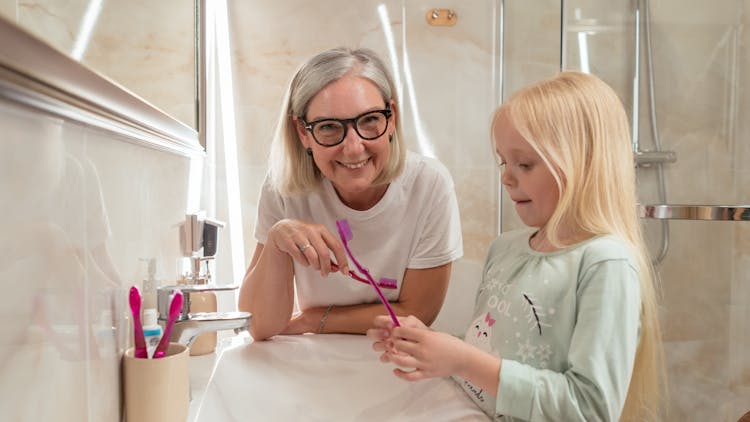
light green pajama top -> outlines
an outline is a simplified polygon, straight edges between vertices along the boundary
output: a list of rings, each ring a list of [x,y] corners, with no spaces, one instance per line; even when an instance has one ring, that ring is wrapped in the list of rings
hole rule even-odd
[[[498,395],[494,397],[459,377],[455,379],[476,403],[491,417],[499,421],[601,421],[618,420],[627,394],[639,337],[640,319],[640,291],[636,264],[628,245],[614,236],[599,236],[559,251],[548,253],[531,250],[528,241],[534,230],[525,229],[505,233],[495,240],[489,250],[477,296],[473,321],[466,333],[465,341],[502,358]]]

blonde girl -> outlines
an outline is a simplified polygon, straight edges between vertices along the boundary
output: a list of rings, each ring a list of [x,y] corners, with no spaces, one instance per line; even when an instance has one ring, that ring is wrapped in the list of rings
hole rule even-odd
[[[636,211],[635,176],[626,114],[615,92],[597,77],[579,72],[567,72],[524,88],[508,99],[492,116],[493,146],[501,167],[501,180],[526,228],[504,233],[491,244],[476,300],[474,318],[463,340],[431,330],[414,317],[402,318],[402,327],[393,327],[387,317],[378,317],[368,333],[384,362],[396,363],[395,374],[403,379],[412,380],[451,375],[489,416],[502,421],[531,420],[657,420],[662,360],[654,279]]]

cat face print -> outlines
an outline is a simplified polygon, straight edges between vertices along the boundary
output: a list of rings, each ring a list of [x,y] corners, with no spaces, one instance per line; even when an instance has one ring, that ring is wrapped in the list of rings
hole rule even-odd
[[[496,320],[492,318],[490,312],[488,312],[483,316],[481,316],[472,322],[467,331],[465,337],[465,341],[487,352],[491,352],[491,341],[492,331],[491,327],[495,324]]]

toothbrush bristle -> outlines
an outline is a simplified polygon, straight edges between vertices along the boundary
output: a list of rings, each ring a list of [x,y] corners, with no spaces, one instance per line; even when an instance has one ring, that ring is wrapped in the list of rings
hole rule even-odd
[[[378,285],[384,288],[395,289],[397,288],[397,281],[393,279],[387,278],[380,278]]]
[[[343,220],[337,220],[336,223],[340,234],[344,239],[348,241],[352,240],[353,236],[352,232],[347,220],[345,219],[341,219]]]

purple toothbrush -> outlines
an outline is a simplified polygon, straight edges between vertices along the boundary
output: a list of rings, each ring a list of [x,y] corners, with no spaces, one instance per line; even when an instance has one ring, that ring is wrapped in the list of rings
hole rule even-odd
[[[400,326],[397,318],[391,306],[370,274],[368,270],[361,265],[354,257],[350,250],[347,242],[353,238],[353,235],[351,229],[346,219],[338,220],[336,222],[340,237],[342,241],[348,256],[356,266],[360,273],[364,274],[369,283],[375,290],[384,306],[385,306],[395,326]],[[393,284],[393,280],[389,279],[381,278],[380,284],[391,285]]]
[[[397,281],[393,279],[387,278],[381,278],[377,284],[380,287],[387,289],[397,289]],[[349,276],[353,279],[362,283],[370,285],[370,283],[368,280],[362,277],[355,272],[351,270]],[[338,265],[332,262],[331,267],[333,271],[338,271],[339,269]]]

